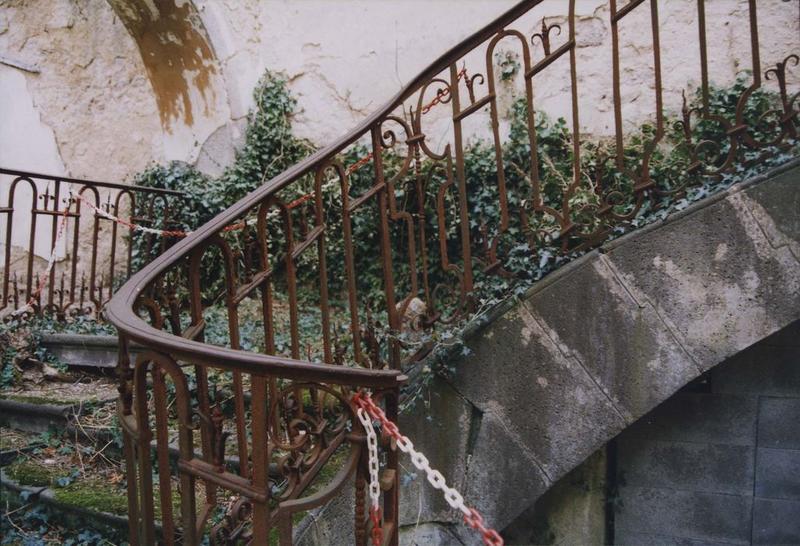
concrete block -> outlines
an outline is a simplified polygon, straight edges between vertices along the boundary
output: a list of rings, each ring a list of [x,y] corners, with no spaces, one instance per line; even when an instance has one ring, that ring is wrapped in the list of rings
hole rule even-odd
[[[763,447],[800,450],[800,398],[779,398],[765,397],[760,400],[758,431],[758,447]]]
[[[783,344],[777,345],[759,343],[716,367],[711,372],[711,380],[712,390],[717,393],[735,393],[774,396],[796,396],[800,389],[800,348]]]
[[[602,256],[598,256],[558,281],[531,295],[525,304],[536,318],[540,318],[547,333],[555,340],[562,352],[579,360],[605,392],[631,421],[639,417],[657,405],[699,374],[696,366],[649,304],[640,305],[618,280]]]
[[[539,496],[543,494],[549,485],[549,481],[530,451],[531,445],[523,444],[509,432],[504,421],[491,413],[484,413],[471,451],[464,494],[467,502],[481,512],[485,519],[498,529],[502,529],[517,517],[521,512],[534,503]]]
[[[621,504],[617,507],[615,515],[615,528],[620,536],[624,536],[628,533],[638,533],[644,530],[656,535],[708,541],[718,541],[736,544],[750,544],[750,517],[753,498],[742,496],[635,487],[621,487],[620,492]]]
[[[615,535],[614,546],[715,546],[719,546],[730,543],[669,536],[663,536],[643,533],[629,532],[620,532]]]
[[[800,501],[765,499],[758,498],[754,500],[753,517],[753,528],[752,543],[767,545],[792,545],[800,544]]]
[[[679,335],[681,341],[702,369],[708,369],[796,320],[800,319],[800,271],[797,260],[786,247],[773,248],[747,207],[745,196],[734,194],[657,228],[622,239],[611,246],[606,256],[639,303],[650,302]]]
[[[433,523],[423,523],[418,526],[412,525],[400,529],[400,533],[399,542],[400,546],[463,546],[462,542],[454,536],[449,527],[441,524]]]
[[[788,499],[800,501],[800,451],[794,450],[759,448],[756,459],[755,484],[755,496],[778,499]]]
[[[503,422],[504,426],[518,437],[520,445],[525,445],[552,481],[568,472],[621,430],[625,423],[623,417],[577,361],[564,356],[531,315],[518,306],[489,325],[470,344],[474,353],[456,363],[456,374],[452,381],[457,390],[483,411],[490,412]],[[502,452],[494,452],[493,457],[503,457]],[[514,481],[513,476],[505,476],[506,481]]]
[[[428,457],[432,466],[442,472],[448,483],[459,490],[463,490],[466,467],[467,448],[473,407],[465,400],[445,381],[436,379],[423,400],[419,401],[413,412],[401,414],[399,425],[401,430],[412,439],[416,448]],[[449,507],[439,491],[432,489],[424,474],[417,471],[406,454],[401,454],[400,463],[405,470],[400,477],[400,515],[401,525],[412,525],[418,521],[461,522],[461,516]]]
[[[754,446],[758,406],[756,397],[737,395],[723,395],[699,393],[678,393],[630,427],[625,433],[653,440],[689,442],[749,446]]]
[[[618,476],[620,483],[632,486],[657,488],[659,487],[715,493],[746,495],[752,494],[754,475],[753,466],[754,448],[747,446],[703,444],[653,441],[639,436],[627,436],[624,432],[617,441],[618,457]]]

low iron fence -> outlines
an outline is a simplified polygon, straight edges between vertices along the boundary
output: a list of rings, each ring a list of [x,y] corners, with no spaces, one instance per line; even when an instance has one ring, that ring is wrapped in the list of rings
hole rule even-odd
[[[98,315],[113,293],[133,273],[134,257],[134,241],[130,225],[150,225],[156,217],[160,225],[169,225],[173,201],[182,195],[175,191],[54,176],[10,169],[0,168],[0,243],[2,247],[0,314],[22,318],[47,315],[59,320],[76,315]],[[164,249],[167,241],[153,233],[140,233],[136,251],[148,257]],[[126,218],[129,225],[116,221],[110,217]]]

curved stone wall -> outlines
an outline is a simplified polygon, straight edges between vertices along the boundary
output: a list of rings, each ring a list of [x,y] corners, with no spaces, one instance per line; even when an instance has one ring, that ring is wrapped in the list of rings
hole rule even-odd
[[[490,324],[467,340],[473,354],[458,361],[454,378],[438,380],[413,413],[401,418],[401,428],[444,474],[498,529],[504,528],[553,484],[617,434],[702,373],[800,318],[800,162],[794,162],[769,174],[741,184],[657,223],[604,245],[547,277],[517,301],[506,302]],[[420,474],[401,479],[402,520],[406,544],[470,544],[474,538]],[[344,498],[317,515],[300,536],[305,544],[347,543],[352,507]],[[400,458],[405,469],[412,470],[411,462]]]

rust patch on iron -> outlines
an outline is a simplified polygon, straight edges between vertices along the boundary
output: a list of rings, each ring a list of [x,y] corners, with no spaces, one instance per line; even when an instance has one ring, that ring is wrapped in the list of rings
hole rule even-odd
[[[203,113],[209,115],[209,103],[215,98],[210,78],[217,72],[214,53],[203,25],[192,2],[176,0],[107,0],[137,44],[155,95],[163,128],[169,132],[173,123],[181,117],[188,126],[193,124],[195,115],[190,93],[192,87],[196,88],[203,98]]]

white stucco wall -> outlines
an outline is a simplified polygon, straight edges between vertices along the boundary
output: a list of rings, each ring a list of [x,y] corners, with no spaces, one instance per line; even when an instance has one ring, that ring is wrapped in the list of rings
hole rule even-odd
[[[4,107],[18,112],[33,105],[40,120],[35,124],[1,120],[15,129],[0,131],[0,164],[12,155],[19,166],[32,170],[56,170],[76,176],[122,181],[152,161],[183,159],[215,173],[233,158],[232,146],[240,141],[253,87],[266,68],[285,72],[300,106],[295,122],[297,134],[321,145],[340,135],[386,101],[431,60],[516,2],[505,0],[193,0],[219,66],[214,76],[212,97],[193,97],[198,103],[195,127],[161,124],[152,86],[135,42],[109,4],[98,0],[0,0],[0,63],[0,71],[16,74],[1,79]],[[609,15],[605,0],[578,0],[578,59],[582,130],[607,135],[613,128]],[[685,82],[699,83],[695,0],[663,0],[659,3],[666,108],[677,109]],[[726,85],[751,62],[746,0],[706,0],[712,81]],[[625,118],[638,122],[653,111],[649,10],[643,5],[621,23]],[[800,0],[758,0],[762,63],[765,68],[789,50],[800,51]],[[569,88],[565,60],[535,78],[536,106],[556,117],[569,113]],[[538,30],[542,16],[550,22],[564,22],[554,16],[566,10],[566,0],[547,0],[516,27],[529,36]],[[471,73],[486,73],[480,53],[464,60]],[[40,149],[35,156],[13,153],[24,132],[25,149]],[[36,67],[33,72],[11,67],[9,63]],[[534,59],[541,58],[541,45],[533,47]],[[790,79],[796,86],[800,73],[796,68]],[[446,117],[446,108],[430,117]],[[473,122],[485,126],[486,116]],[[501,43],[500,50],[516,47]],[[131,0],[111,0],[118,5]]]
[[[284,73],[299,106],[294,122],[296,134],[321,146],[333,141],[382,105],[435,58],[516,3],[512,0],[196,0],[179,0],[163,13],[149,0],[0,0],[0,166],[91,179],[126,181],[150,163],[176,159],[192,163],[208,174],[218,174],[234,160],[235,147],[241,142],[255,84],[266,69]],[[606,0],[577,0],[577,58],[581,132],[603,136],[613,133],[610,18]],[[660,0],[659,7],[665,110],[679,110],[682,90],[700,85],[696,0]],[[622,98],[626,126],[635,126],[653,115],[654,101],[649,3],[644,3],[621,22]],[[711,83],[727,85],[751,65],[747,0],[706,0]],[[788,52],[800,53],[800,0],[758,0],[762,70],[783,59]],[[551,116],[571,118],[568,63],[565,57],[534,78],[534,105]],[[554,37],[554,48],[564,42],[567,0],[546,0],[513,27],[529,37],[540,30],[542,20],[563,25],[563,35]],[[452,138],[451,108],[441,105],[424,118],[428,143],[439,149]],[[13,234],[13,245],[26,248],[29,201],[21,200]],[[501,118],[523,85],[518,75],[514,83],[498,85]],[[489,117],[484,111],[469,118],[465,124],[466,135],[487,134]],[[50,223],[43,218],[37,237],[36,254],[45,257],[50,253]],[[486,73],[484,47],[460,61],[471,73]],[[170,73],[176,48],[183,47],[189,61],[177,54],[178,91]],[[800,67],[789,71],[790,89],[800,90]],[[10,178],[0,176],[0,206],[5,205]],[[520,46],[506,38],[496,51],[520,51]],[[173,111],[164,114],[165,91],[174,93]],[[543,57],[542,45],[537,42],[531,49],[534,63]],[[141,36],[151,30],[163,42],[152,44]],[[0,242],[5,239],[5,223],[0,221]],[[479,97],[486,91],[485,85],[476,89]]]

